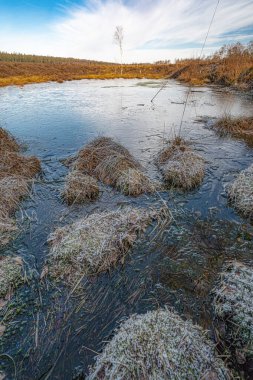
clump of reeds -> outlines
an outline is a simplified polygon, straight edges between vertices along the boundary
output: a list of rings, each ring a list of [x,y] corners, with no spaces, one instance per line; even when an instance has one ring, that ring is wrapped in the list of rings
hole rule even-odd
[[[237,360],[241,365],[253,356],[253,269],[250,267],[238,262],[234,261],[226,264],[220,276],[219,282],[214,290],[214,298],[213,303],[215,316],[219,326],[221,321],[220,337],[228,348],[233,350]]]
[[[87,380],[103,379],[135,380],[140,379],[150,380],[157,379],[178,379],[182,380],[195,379],[208,379],[225,380],[230,378],[229,373],[221,359],[216,356],[214,344],[209,340],[206,333],[199,327],[195,325],[190,321],[185,321],[175,313],[166,309],[160,309],[141,315],[132,315],[126,321],[122,323],[112,339],[105,347],[102,353],[96,358],[96,362],[94,366],[90,371]]]
[[[14,233],[17,229],[14,222],[11,218],[12,214],[16,211],[20,202],[28,193],[31,180],[41,169],[39,160],[35,157],[25,157],[19,153],[19,145],[11,135],[0,127],[0,153],[1,157],[0,166],[0,245],[4,245],[8,243]]]
[[[142,169],[140,164],[136,161],[127,149],[112,139],[107,137],[101,137],[94,140],[78,152],[77,156],[67,161],[67,163],[73,170],[82,172],[82,173],[94,176],[105,184],[116,187],[121,191],[127,195],[138,195],[142,193],[155,191],[156,187],[154,183],[152,187],[151,181],[145,174]],[[127,180],[126,173],[128,173],[128,178]]]
[[[139,170],[131,168],[130,169],[123,171],[118,178],[116,182],[116,186],[120,191],[126,195],[138,196],[139,195],[145,193],[152,193],[160,189],[161,185],[150,180],[144,173]]]
[[[134,208],[128,207],[117,211],[98,212],[90,215],[70,225],[56,229],[49,237],[48,241],[50,245],[49,265],[52,276],[64,279],[68,276],[70,281],[79,274],[95,274],[110,269],[119,261],[123,262],[125,256],[138,237],[154,220],[168,222],[170,217],[164,210],[147,210],[140,208]]]
[[[253,186],[253,163],[251,166],[241,172],[232,184],[227,188],[228,195],[230,199],[236,208],[246,216],[253,217],[253,190],[252,192]]]
[[[65,186],[63,190],[62,195],[66,202],[69,204],[77,203],[78,204],[97,198],[99,194],[99,186],[97,180],[91,176],[85,175],[78,171],[72,171],[67,175],[66,180]]]
[[[0,256],[0,300],[4,300],[9,297],[18,286],[24,282],[24,276],[23,272],[22,259],[18,257]]]
[[[243,139],[250,144],[253,144],[253,117],[233,117],[229,115],[226,115],[218,119],[214,125],[214,129],[218,132],[220,136],[230,136]]]
[[[167,183],[173,187],[181,188],[185,190],[189,190],[199,185],[203,180],[205,172],[205,168],[204,159],[193,151],[185,140],[177,136],[175,139],[171,141],[169,145],[164,148],[159,154],[157,158],[157,162],[158,166],[162,173],[164,179]]]

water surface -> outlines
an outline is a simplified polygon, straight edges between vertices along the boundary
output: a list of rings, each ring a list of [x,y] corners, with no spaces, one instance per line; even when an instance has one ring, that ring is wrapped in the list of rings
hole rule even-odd
[[[154,157],[168,139],[178,134],[185,99],[188,87],[171,80],[151,104],[152,99],[163,82],[142,80],[106,80],[102,81],[84,80],[74,82],[36,84],[23,87],[0,88],[0,124],[11,132],[27,146],[26,154],[34,154],[42,160],[43,174],[35,183],[33,197],[23,203],[22,210],[17,215],[23,228],[18,238],[5,250],[3,254],[19,254],[24,258],[30,278],[29,285],[23,287],[17,292],[4,317],[9,326],[0,347],[5,356],[1,357],[9,379],[20,379],[70,379],[81,371],[85,374],[95,357],[120,321],[135,312],[139,313],[166,305],[173,307],[182,315],[189,317],[212,332],[212,315],[210,290],[225,259],[237,258],[245,262],[252,262],[252,230],[248,221],[240,217],[227,202],[226,187],[238,173],[253,162],[253,150],[243,142],[234,139],[218,137],[205,121],[229,113],[233,115],[252,115],[253,100],[244,95],[216,87],[196,88],[191,92],[180,135],[192,142],[194,149],[206,159],[206,174],[203,184],[196,190],[186,193],[171,191],[148,197],[144,195],[138,198],[125,197],[111,188],[101,185],[101,196],[98,201],[86,205],[68,207],[62,203],[60,194],[68,169],[61,163],[62,159],[77,152],[83,145],[98,135],[112,136],[130,150],[144,165],[152,178],[160,178],[154,163]],[[161,204],[161,199],[167,203],[174,216],[174,222],[158,238],[154,238],[151,230],[136,245],[123,266],[119,265],[110,273],[102,274],[96,278],[84,278],[81,291],[72,295],[67,288],[52,284],[46,279],[38,281],[48,252],[47,237],[57,226],[66,224],[92,211],[114,209],[129,203],[143,208]]]

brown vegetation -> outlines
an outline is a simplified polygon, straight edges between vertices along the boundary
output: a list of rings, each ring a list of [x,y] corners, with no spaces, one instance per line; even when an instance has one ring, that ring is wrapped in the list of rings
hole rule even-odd
[[[136,196],[146,192],[155,192],[155,184],[152,185],[150,180],[143,172],[141,166],[133,157],[127,149],[112,139],[107,137],[99,137],[80,150],[75,158],[68,160],[67,164],[71,166],[73,170],[82,172],[82,173],[94,176],[105,184],[110,185],[117,188],[125,194]],[[126,178],[126,173],[128,173],[128,178]]]
[[[99,193],[99,188],[97,180],[91,176],[82,174],[80,171],[76,170],[71,172],[67,175],[66,180],[65,186],[62,194],[65,201],[69,204],[77,203],[77,204],[86,202],[88,200],[92,200],[98,197]]]
[[[28,194],[30,181],[41,169],[39,160],[35,157],[25,157],[19,153],[19,145],[11,135],[0,127],[0,155],[1,159],[0,164],[0,245],[6,245],[17,228],[14,221],[11,217],[17,208],[21,200]]]
[[[189,190],[199,185],[203,180],[205,171],[204,162],[203,158],[195,153],[190,147],[188,143],[180,137],[176,137],[175,139],[171,141],[169,145],[164,148],[159,154],[157,158],[157,162],[158,166],[162,173],[164,179],[169,185],[173,187],[177,187],[181,188],[185,190]]]
[[[211,56],[203,59],[190,59],[178,60],[173,64],[166,61],[162,61],[152,64],[122,64],[123,70],[121,70],[121,65],[111,63],[65,58],[45,57],[17,54],[0,53],[0,86],[15,85],[23,85],[29,83],[37,83],[51,81],[55,81],[62,82],[67,80],[90,79],[112,79],[121,77],[126,79],[133,78],[148,78],[152,79],[171,78],[178,79],[196,85],[201,85],[210,83],[231,86],[235,86],[241,89],[253,89],[253,43],[251,42],[247,45],[243,45],[239,43],[224,46],[218,52]]]
[[[143,173],[139,170],[133,168],[129,168],[121,173],[116,182],[116,188],[122,192],[123,194],[128,195],[137,196],[144,193],[153,193],[158,190],[161,189],[161,185],[152,181]]]
[[[225,115],[217,121],[214,125],[214,129],[218,132],[220,136],[231,136],[236,138],[240,138],[246,141],[248,144],[253,145],[253,117],[234,117],[227,115]]]

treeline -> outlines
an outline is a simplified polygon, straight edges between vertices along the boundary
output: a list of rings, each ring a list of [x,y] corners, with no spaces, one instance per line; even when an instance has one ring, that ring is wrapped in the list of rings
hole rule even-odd
[[[95,64],[101,63],[106,64],[110,64],[110,63],[91,60],[82,59],[70,58],[57,57],[49,56],[45,56],[33,55],[17,53],[13,53],[1,52],[0,50],[0,61],[5,62],[16,62],[37,63],[76,63]]]

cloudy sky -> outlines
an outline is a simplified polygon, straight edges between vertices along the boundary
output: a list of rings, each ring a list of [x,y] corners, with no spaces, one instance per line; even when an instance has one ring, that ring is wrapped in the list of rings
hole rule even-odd
[[[122,25],[124,29],[124,62],[152,62],[159,60],[198,56],[215,8],[218,0],[0,0],[0,51],[28,53],[102,60],[116,62],[120,61],[117,47],[113,42],[114,29],[118,25]],[[253,39],[253,0],[220,0],[216,15],[212,25],[204,53],[206,55],[215,50],[223,44],[236,41],[247,42]]]

